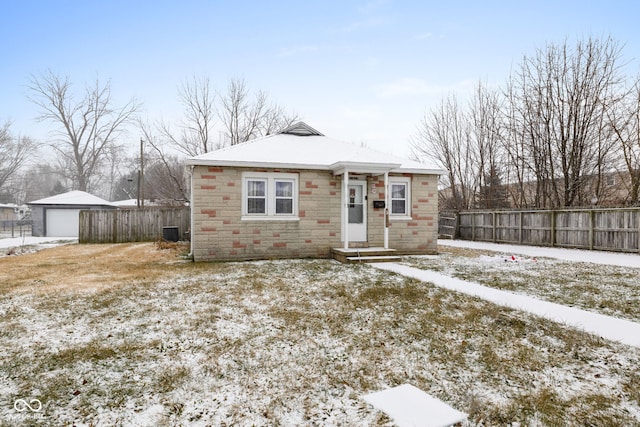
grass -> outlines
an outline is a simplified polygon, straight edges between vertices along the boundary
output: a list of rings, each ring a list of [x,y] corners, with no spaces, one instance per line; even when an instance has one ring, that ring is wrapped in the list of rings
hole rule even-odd
[[[587,263],[568,262],[551,259],[525,259],[517,263],[511,262],[511,254],[450,247],[446,247],[440,255],[435,257],[408,257],[404,262],[414,267],[436,271],[465,280],[500,289],[528,295],[553,302],[626,319],[640,323],[640,268],[621,267],[600,265],[596,267]]]
[[[159,251],[149,245],[122,245],[110,247],[70,246],[0,261],[0,272],[12,271],[18,279],[0,282],[0,425],[63,425],[72,423],[122,425],[392,425],[387,417],[362,401],[362,395],[409,382],[470,415],[468,425],[503,425],[516,422],[527,425],[640,425],[639,382],[640,350],[612,343],[564,326],[407,278],[358,265],[343,265],[327,260],[268,261],[245,263],[194,264],[180,262],[175,252]],[[45,407],[42,419],[15,412],[13,402],[20,398],[39,398]],[[42,283],[34,286],[39,270],[31,266],[47,263],[46,252],[64,267],[51,261]],[[73,266],[95,260],[90,273]],[[67,268],[85,276],[68,281]]]

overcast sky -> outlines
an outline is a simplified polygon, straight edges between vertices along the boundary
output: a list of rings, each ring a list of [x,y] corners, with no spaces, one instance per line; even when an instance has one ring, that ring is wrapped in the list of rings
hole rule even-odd
[[[362,1],[277,1],[115,0],[51,1],[4,0],[1,9],[0,123],[11,119],[13,132],[47,141],[47,128],[35,120],[39,110],[27,99],[29,78],[49,70],[67,76],[80,90],[86,82],[111,80],[115,103],[122,104],[133,96],[143,103],[143,114],[151,118],[176,119],[180,114],[176,88],[192,76],[208,76],[216,90],[224,90],[230,78],[244,78],[250,89],[267,91],[273,101],[298,114],[307,124],[336,139],[359,143],[397,155],[409,156],[408,141],[424,114],[450,92],[467,93],[479,79],[493,85],[502,85],[514,65],[519,64],[523,56],[552,42],[610,36],[625,46],[622,54],[630,63],[630,76],[640,70],[637,60],[640,44],[640,2],[611,0],[407,1],[394,0]],[[126,137],[132,146],[141,137],[135,130]]]

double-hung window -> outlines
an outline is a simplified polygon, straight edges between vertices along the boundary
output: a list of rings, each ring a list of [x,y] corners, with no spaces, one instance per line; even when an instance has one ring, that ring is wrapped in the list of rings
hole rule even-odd
[[[274,179],[275,189],[275,214],[278,215],[282,214],[289,215],[293,215],[294,197],[293,191],[294,187],[294,180]]]
[[[390,180],[390,215],[399,218],[410,218],[410,182],[408,178],[406,179],[395,178]]]
[[[253,173],[247,172],[243,174],[243,205],[242,217],[244,220],[269,219],[298,219],[297,201],[298,195],[298,174],[276,173]]]
[[[246,188],[247,214],[260,214],[265,215],[267,211],[266,212],[267,203],[266,196],[267,180],[263,179],[246,179]]]

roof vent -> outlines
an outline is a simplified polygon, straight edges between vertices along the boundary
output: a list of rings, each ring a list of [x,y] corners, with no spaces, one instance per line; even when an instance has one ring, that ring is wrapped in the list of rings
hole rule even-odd
[[[302,121],[294,124],[290,126],[279,132],[281,134],[289,134],[299,136],[325,136]]]

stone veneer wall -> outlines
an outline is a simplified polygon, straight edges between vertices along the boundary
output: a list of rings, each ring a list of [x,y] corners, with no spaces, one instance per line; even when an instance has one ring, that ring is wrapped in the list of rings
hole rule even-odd
[[[278,169],[265,169],[258,172],[298,173],[299,196],[298,200],[299,220],[242,220],[242,172],[257,170],[241,168],[196,166],[193,170],[193,214],[192,235],[193,253],[195,261],[315,257],[329,257],[331,248],[342,247],[341,236],[341,176],[335,176],[329,171]],[[412,221],[392,220],[389,235],[390,247],[408,253],[435,253],[437,241],[437,176],[418,175],[412,178],[411,188],[412,206]],[[368,177],[368,212],[369,246],[383,246],[384,209],[373,209],[373,199],[384,200],[384,183],[381,177]],[[371,185],[376,185],[377,193],[371,194]]]
[[[279,170],[259,170],[263,172],[297,173],[299,189],[298,204],[299,220],[241,220],[242,212],[242,173],[246,171],[257,171],[253,169],[197,166],[193,171],[193,222],[192,226],[193,252],[195,261],[214,260],[286,258],[295,257],[330,257],[330,248],[340,246],[340,178],[327,171],[277,169]]]
[[[437,189],[438,175],[416,175],[408,174],[396,175],[390,174],[389,179],[392,180],[394,176],[411,177],[410,192],[411,199],[410,210],[411,220],[390,218],[389,247],[405,254],[437,254],[438,196]],[[369,246],[383,246],[384,240],[384,209],[373,209],[373,200],[384,200],[384,177],[380,176],[368,177],[369,204],[368,209],[368,234]],[[373,195],[371,191],[372,186],[376,186],[377,192]]]

